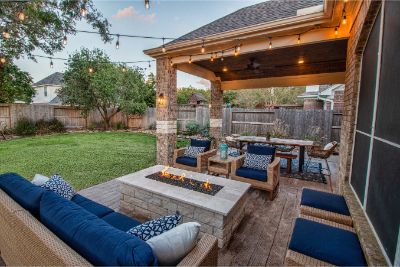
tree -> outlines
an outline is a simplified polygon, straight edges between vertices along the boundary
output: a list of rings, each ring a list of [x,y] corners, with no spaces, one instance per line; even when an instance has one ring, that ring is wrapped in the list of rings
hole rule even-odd
[[[84,49],[70,56],[67,69],[64,74],[64,86],[59,92],[59,96],[64,103],[73,105],[80,109],[86,114],[93,110],[98,110],[102,117],[106,129],[110,129],[110,121],[114,115],[121,111],[130,114],[143,114],[147,107],[146,99],[149,99],[153,89],[150,85],[146,84],[143,73],[140,69],[121,66],[111,62],[108,57],[104,52],[98,49],[93,50]]]
[[[237,97],[237,93],[233,91],[224,91],[223,94],[223,100],[224,104],[232,104],[236,97]]]
[[[10,63],[5,65],[2,73],[0,73],[0,103],[12,103],[16,101],[23,101],[27,103],[31,102],[32,98],[36,92],[32,86],[32,77],[26,72],[20,70],[15,64]]]
[[[193,93],[197,93],[201,94],[206,98],[208,102],[210,102],[211,94],[210,90],[208,88],[207,90],[199,89],[190,86],[188,87],[178,88],[177,91],[177,103],[180,104],[188,104],[189,99],[190,97]]]
[[[15,77],[18,72],[21,81],[22,73],[12,62],[25,54],[29,58],[34,60],[33,50],[41,50],[45,53],[51,55],[63,49],[64,45],[64,39],[67,35],[76,33],[76,21],[84,19],[94,28],[98,30],[104,42],[111,41],[109,30],[110,24],[94,6],[92,0],[38,0],[22,1],[0,1],[0,29],[1,33],[0,38],[0,91],[2,95],[8,95],[7,99],[10,101],[22,99],[27,102],[30,102],[32,97],[32,90],[24,85],[12,84],[7,84],[7,89],[5,86],[7,81],[13,83]],[[14,90],[10,90],[10,88],[18,89],[16,94],[17,98],[11,96]],[[27,76],[22,80],[27,81]]]

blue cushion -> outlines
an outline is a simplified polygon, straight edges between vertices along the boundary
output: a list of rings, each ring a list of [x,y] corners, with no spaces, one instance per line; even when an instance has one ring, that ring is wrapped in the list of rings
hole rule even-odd
[[[70,200],[72,201],[85,209],[91,213],[101,218],[102,217],[113,212],[113,210],[112,209],[100,204],[78,194],[77,194]]]
[[[210,150],[211,142],[210,140],[203,140],[191,139],[191,143],[190,146],[203,147],[205,147],[205,152],[209,150]]]
[[[266,182],[267,180],[267,171],[265,170],[261,170],[243,167],[241,167],[236,170],[236,175],[239,176],[256,180]]]
[[[301,205],[303,205],[340,214],[350,216],[350,213],[348,209],[347,205],[343,196],[338,195],[326,192],[319,191],[305,188],[303,191],[301,199]]]
[[[40,200],[42,196],[47,190],[33,184],[29,181],[17,174],[13,173],[7,173],[0,175],[0,188],[25,209],[30,212],[36,217],[39,217],[40,204]]]
[[[43,224],[72,248],[94,265],[109,266],[140,266],[157,265],[157,260],[148,244],[142,240],[117,229],[73,202],[61,197],[53,192],[49,191],[44,193],[40,202],[40,217]]]
[[[276,147],[272,146],[266,146],[252,145],[248,145],[247,148],[247,152],[252,154],[265,155],[272,155],[271,163],[274,159],[276,150]]]
[[[116,228],[122,231],[126,232],[133,227],[140,225],[140,222],[133,219],[123,214],[116,212],[112,212],[101,218],[105,221]]]
[[[320,260],[339,266],[365,266],[366,264],[364,256],[357,235],[351,232],[334,227],[319,223],[300,218],[299,217],[296,221],[289,247],[292,250],[316,259]]]
[[[177,157],[176,162],[177,163],[189,166],[196,167],[197,167],[197,160],[196,158],[186,157],[187,156],[183,156],[181,157]]]

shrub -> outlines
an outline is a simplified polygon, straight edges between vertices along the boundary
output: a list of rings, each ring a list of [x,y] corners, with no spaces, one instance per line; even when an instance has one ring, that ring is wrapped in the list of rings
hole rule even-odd
[[[186,125],[186,130],[188,135],[194,135],[199,133],[200,129],[200,125],[195,121],[189,121]]]
[[[149,125],[149,130],[156,130],[156,122],[154,122]]]
[[[23,136],[27,136],[34,135],[36,132],[35,125],[33,122],[26,118],[20,118],[22,119],[18,120],[16,125],[15,130],[16,135]]]
[[[58,133],[65,132],[65,128],[61,121],[60,121],[55,118],[48,122],[49,127],[49,131],[52,132]]]
[[[50,133],[49,124],[49,122],[44,120],[45,119],[40,119],[35,123],[36,133],[37,134],[41,135],[42,134],[46,134]]]
[[[272,137],[280,138],[284,138],[288,137],[289,127],[289,125],[285,124],[284,121],[277,119],[273,122],[273,125],[270,133]]]
[[[58,120],[55,117],[53,120],[47,121],[43,119],[39,120],[35,123],[36,132],[37,134],[41,134],[58,133],[65,132],[65,128],[63,124]]]
[[[117,130],[120,130],[127,129],[127,125],[126,127],[125,123],[121,122],[117,122],[116,126],[115,126]]]

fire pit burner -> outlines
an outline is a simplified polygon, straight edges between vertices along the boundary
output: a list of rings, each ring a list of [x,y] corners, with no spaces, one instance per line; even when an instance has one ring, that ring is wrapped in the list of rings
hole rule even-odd
[[[214,196],[223,188],[223,186],[209,183],[208,180],[205,182],[201,182],[194,179],[188,178],[185,177],[185,174],[180,175],[176,175],[165,172],[168,168],[167,166],[165,169],[159,172],[155,173],[145,176],[147,178],[165,183],[195,191]]]

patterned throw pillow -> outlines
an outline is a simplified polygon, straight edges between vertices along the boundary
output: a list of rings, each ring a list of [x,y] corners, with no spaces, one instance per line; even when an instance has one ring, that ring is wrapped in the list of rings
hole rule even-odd
[[[243,167],[262,170],[267,170],[268,163],[269,164],[270,164],[272,157],[272,155],[262,155],[247,153],[246,151]]]
[[[67,200],[71,200],[72,198],[76,193],[72,186],[69,185],[60,175],[56,174],[55,173],[48,181],[44,183],[41,187],[51,191],[53,191],[59,195],[67,199]]]
[[[152,220],[134,227],[127,231],[127,233],[134,235],[145,241],[146,241],[151,238],[159,235],[169,230],[170,230],[178,225],[181,219],[181,214],[177,213],[178,214],[165,216],[158,219]]]
[[[197,158],[197,156],[205,151],[205,147],[198,147],[192,146],[188,146],[185,151],[184,156],[192,158]]]
[[[228,155],[232,157],[239,157],[240,155],[240,151],[238,149],[234,148],[228,148]]]

